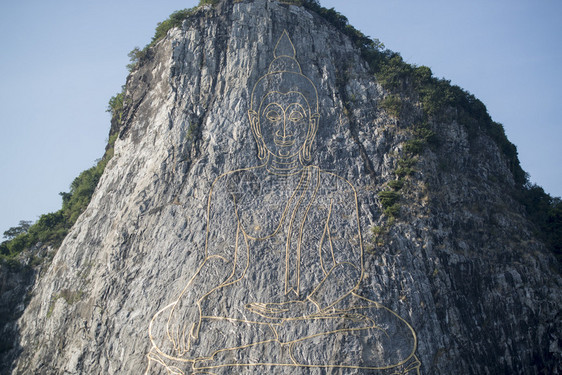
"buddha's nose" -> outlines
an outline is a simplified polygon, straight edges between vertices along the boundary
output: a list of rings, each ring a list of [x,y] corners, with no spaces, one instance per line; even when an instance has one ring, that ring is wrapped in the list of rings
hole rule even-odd
[[[275,134],[276,136],[280,138],[285,138],[290,137],[293,135],[288,133],[287,134],[287,130],[285,126],[283,126],[283,128],[276,131]]]
[[[287,127],[287,120],[286,116],[283,120],[283,124],[282,128],[278,129],[276,132],[276,136],[283,138],[287,138],[292,136]]]

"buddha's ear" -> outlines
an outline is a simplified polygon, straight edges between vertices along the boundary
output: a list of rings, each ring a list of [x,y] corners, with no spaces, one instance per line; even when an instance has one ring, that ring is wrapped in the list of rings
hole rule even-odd
[[[261,133],[258,113],[252,110],[248,110],[248,115],[251,127],[252,132],[256,141],[257,146],[258,150],[258,158],[263,159],[267,156],[267,152]]]
[[[255,137],[260,137],[261,139],[261,132],[259,128],[259,118],[258,113],[252,110],[248,110],[248,115],[252,131],[253,132]]]
[[[302,157],[307,161],[312,161],[312,144],[316,135],[318,129],[320,116],[318,113],[316,113],[310,116],[310,124],[306,140],[303,146],[303,152]]]
[[[315,113],[311,115],[310,120],[310,125],[309,130],[307,135],[307,139],[313,140],[315,137],[316,133],[318,129],[320,116],[318,113]]]

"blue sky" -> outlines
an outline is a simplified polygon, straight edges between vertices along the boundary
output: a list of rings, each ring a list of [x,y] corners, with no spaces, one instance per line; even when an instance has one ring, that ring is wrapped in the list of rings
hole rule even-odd
[[[126,78],[127,53],[135,46],[142,47],[150,41],[156,25],[174,11],[194,6],[198,1],[161,0],[157,1],[103,0],[92,2],[57,0],[22,0],[0,2],[0,69],[2,76],[0,87],[0,177],[0,233],[22,220],[35,220],[42,214],[59,210],[61,203],[59,192],[69,190],[70,183],[82,171],[92,166],[103,153],[109,127],[109,114],[105,112],[109,98],[119,91]],[[562,125],[562,21],[562,2],[558,0],[473,0],[469,1],[435,0],[320,0],[323,6],[335,8],[350,19],[351,24],[368,35],[379,39],[390,49],[401,53],[408,63],[430,66],[436,76],[445,78],[469,91],[485,103],[493,119],[504,124],[508,138],[517,146],[523,169],[530,173],[531,179],[553,196],[562,196]]]

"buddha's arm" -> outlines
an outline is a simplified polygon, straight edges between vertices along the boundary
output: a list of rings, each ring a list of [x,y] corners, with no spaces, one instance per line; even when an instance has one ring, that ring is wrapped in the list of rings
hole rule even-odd
[[[326,224],[330,228],[325,233],[328,238],[324,239],[323,243],[329,244],[332,252],[330,266],[325,262],[326,267],[325,276],[308,296],[300,300],[281,303],[254,303],[247,305],[248,309],[265,317],[287,319],[313,315],[328,309],[356,289],[362,277],[362,249],[356,193],[352,186],[347,181],[343,180],[344,189],[337,190],[331,200],[328,217]]]
[[[223,257],[212,256],[205,259],[191,280],[181,293],[172,309],[168,323],[167,330],[168,335],[174,346],[180,355],[186,352],[190,349],[192,340],[198,338],[201,321],[201,312],[200,301],[208,295],[213,289],[209,290],[209,285],[217,287],[227,280],[230,274],[228,263]]]
[[[246,305],[246,308],[262,316],[274,319],[287,319],[305,317],[325,311],[352,292],[357,286],[361,278],[360,269],[350,263],[344,262],[335,265],[313,292],[303,300],[298,300],[280,303],[253,303]]]
[[[224,188],[220,177],[213,185],[208,202],[205,247],[205,257],[193,276],[179,295],[170,315],[168,323],[168,335],[180,355],[190,349],[191,341],[197,338],[201,321],[201,311],[200,302],[214,290],[226,282],[233,275],[235,266],[236,236],[238,224],[233,203]]]
[[[345,297],[356,288],[360,280],[360,270],[354,265],[350,263],[340,263],[335,266],[332,269],[324,279],[313,292],[306,298],[316,305],[319,311],[329,308]]]
[[[332,249],[333,262],[325,277],[307,298],[317,306],[320,311],[332,306],[356,289],[362,277],[362,247],[358,213],[357,197],[354,188],[349,189],[335,196],[331,203],[328,225],[330,229],[328,234]]]

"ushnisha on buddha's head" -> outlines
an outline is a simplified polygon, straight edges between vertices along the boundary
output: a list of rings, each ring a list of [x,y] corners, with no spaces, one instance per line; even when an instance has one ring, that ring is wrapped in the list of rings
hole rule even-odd
[[[319,119],[317,90],[311,80],[302,74],[300,67],[295,58],[295,50],[285,30],[275,46],[275,58],[270,65],[267,74],[260,78],[253,88],[251,99],[251,108],[248,112],[252,130],[257,143],[259,159],[292,159],[299,158],[302,165],[311,160],[311,148],[318,126]]]

